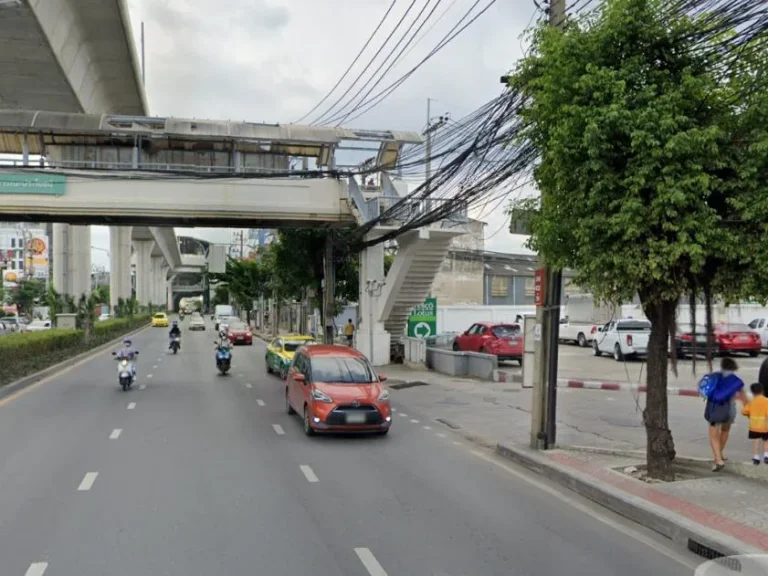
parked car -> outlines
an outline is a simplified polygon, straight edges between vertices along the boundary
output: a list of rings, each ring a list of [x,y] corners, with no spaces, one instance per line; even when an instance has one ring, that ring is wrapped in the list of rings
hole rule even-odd
[[[453,351],[462,351],[477,352],[496,355],[499,361],[510,360],[516,360],[521,366],[523,361],[523,337],[522,330],[519,324],[509,323],[500,323],[483,322],[474,324],[466,331],[455,338],[452,347]]]
[[[27,325],[22,325],[21,330],[23,332],[34,332],[47,330],[51,329],[51,320],[34,320]]]
[[[693,356],[694,350],[694,330],[689,326],[679,326],[673,344],[673,350],[678,358],[685,358]],[[706,326],[700,325],[695,326],[695,341],[696,355],[706,356],[709,348],[709,357],[718,356],[719,350],[716,337],[714,333],[710,334],[708,339]]]
[[[205,321],[199,313],[194,313],[191,317],[189,321],[188,328],[191,331],[199,331],[197,330],[205,331],[206,329]]]
[[[228,325],[228,335],[230,340],[233,345],[241,344],[246,345],[252,345],[253,343],[252,331],[250,327],[242,321],[234,322]]]
[[[98,321],[100,322],[105,321],[110,319],[110,314],[108,313],[103,313],[98,317]]]
[[[757,332],[760,336],[761,341],[761,345],[764,350],[768,348],[768,317],[759,317],[750,321],[748,325],[750,329]]]
[[[720,355],[726,355],[739,352],[746,353],[752,357],[756,357],[760,353],[762,346],[760,334],[750,328],[747,324],[735,323],[718,323],[715,327],[715,335],[717,342]]]
[[[627,358],[641,358],[646,357],[651,328],[650,322],[646,320],[628,319],[621,319],[610,322],[599,328],[593,340],[593,352],[594,356],[600,356],[604,353],[611,353],[616,361],[621,361]]]
[[[571,322],[567,316],[560,320],[559,333],[559,342],[572,342],[577,344],[581,347],[586,347],[591,343],[597,331],[597,325],[593,323],[577,322]]]
[[[319,431],[373,432],[382,435],[388,434],[392,419],[388,390],[381,385],[387,378],[382,374],[377,375],[365,356],[353,348],[337,345],[302,346],[296,353],[286,380],[285,392],[286,412],[290,414],[298,413],[302,416],[305,435],[312,435]]]
[[[152,317],[152,321],[151,323],[152,327],[169,327],[169,321],[166,313],[157,313]]]
[[[279,373],[282,379],[285,380],[295,353],[301,346],[315,343],[314,337],[307,335],[287,335],[277,338],[268,344],[265,357],[266,373],[271,373],[275,372]]]

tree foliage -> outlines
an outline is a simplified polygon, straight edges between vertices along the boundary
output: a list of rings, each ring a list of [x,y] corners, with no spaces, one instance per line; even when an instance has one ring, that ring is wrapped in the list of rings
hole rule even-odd
[[[18,281],[17,286],[10,290],[10,303],[17,306],[19,314],[31,314],[34,306],[44,302],[46,295],[46,287],[44,281],[37,279],[22,279]]]
[[[659,12],[664,0],[606,0],[596,16],[569,23],[563,32],[544,26],[534,30],[532,50],[512,75],[510,83],[522,93],[523,138],[533,143],[540,157],[534,175],[543,199],[529,200],[513,208],[528,217],[532,244],[552,267],[576,269],[580,286],[590,289],[598,299],[619,302],[639,294],[645,314],[652,323],[647,375],[647,405],[643,415],[647,433],[649,474],[670,478],[674,447],[667,421],[667,339],[674,330],[676,306],[682,296],[702,294],[730,299],[746,296],[764,300],[768,297],[768,199],[765,194],[768,119],[765,90],[744,90],[744,83],[765,76],[765,72],[726,76],[712,51],[696,50],[697,31],[705,24],[703,19],[665,19]]]

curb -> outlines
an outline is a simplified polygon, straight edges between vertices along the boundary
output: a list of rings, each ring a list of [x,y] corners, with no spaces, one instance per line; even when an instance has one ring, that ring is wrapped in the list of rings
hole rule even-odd
[[[596,390],[619,391],[625,391],[645,393],[648,388],[644,385],[640,385],[612,382],[592,381],[565,379],[558,379],[558,387]],[[698,389],[667,387],[667,395],[679,396],[698,397],[699,395]]]
[[[76,365],[84,361],[89,360],[118,343],[127,337],[132,336],[149,328],[149,324],[129,332],[96,348],[91,349],[78,355],[53,365],[49,367],[10,383],[4,386],[0,387],[0,399],[10,396],[58,372]]]
[[[556,463],[526,447],[505,445],[498,443],[496,447],[496,453],[587,498],[600,505],[666,537],[685,548],[690,548],[697,545],[707,547],[725,556],[748,554],[765,554],[765,551],[746,544],[728,535],[708,528],[671,512],[657,505],[609,486],[578,471]]]

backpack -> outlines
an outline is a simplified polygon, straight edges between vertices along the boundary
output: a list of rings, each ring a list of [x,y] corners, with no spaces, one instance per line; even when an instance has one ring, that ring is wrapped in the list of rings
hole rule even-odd
[[[698,384],[698,388],[699,394],[702,398],[709,399],[714,391],[721,377],[719,372],[707,374],[702,377]]]

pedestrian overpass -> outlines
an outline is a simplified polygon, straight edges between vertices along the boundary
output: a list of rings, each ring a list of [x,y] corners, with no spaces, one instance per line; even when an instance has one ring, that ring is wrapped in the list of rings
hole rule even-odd
[[[105,224],[131,227],[138,260],[137,270],[149,270],[136,285],[142,299],[155,302],[170,276],[186,269],[171,227],[193,226],[275,228],[286,227],[354,227],[390,213],[388,220],[379,220],[366,237],[368,241],[419,217],[443,200],[409,200],[388,171],[397,164],[404,147],[423,142],[418,133],[172,118],[64,113],[0,109],[0,153],[21,154],[21,166],[0,169],[0,220],[41,220],[74,224]],[[362,323],[358,331],[358,347],[367,353],[372,329],[376,364],[388,362],[391,333],[397,339],[403,334],[409,309],[424,300],[453,237],[465,232],[466,206],[452,203],[449,217],[443,222],[400,236],[398,254],[385,281],[383,269],[383,246],[375,245],[361,253],[360,282],[362,288],[374,280],[385,285],[381,293],[360,292]],[[341,165],[336,156],[346,150],[369,154],[374,186],[342,173],[359,171],[358,165]],[[28,159],[34,155],[44,160],[36,165]]]

